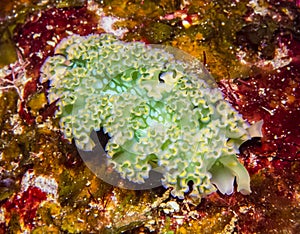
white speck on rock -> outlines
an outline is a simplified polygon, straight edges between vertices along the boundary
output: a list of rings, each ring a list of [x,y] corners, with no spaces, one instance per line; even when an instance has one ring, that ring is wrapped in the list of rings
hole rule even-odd
[[[164,213],[169,214],[175,212],[179,212],[180,208],[178,203],[175,201],[170,201],[166,203],[163,203],[159,206],[162,208],[163,208]]]
[[[99,26],[105,30],[105,32],[110,33],[114,35],[119,38],[121,38],[125,35],[124,34],[128,32],[128,29],[126,28],[114,28],[114,24],[117,22],[120,22],[125,20],[116,17],[110,16],[105,16],[101,18]]]
[[[248,6],[253,8],[255,14],[263,16],[266,16],[269,12],[270,11],[266,8],[268,7],[262,6],[261,6],[257,0],[251,0],[250,2],[249,0]]]
[[[22,179],[21,186],[21,191],[26,191],[30,186],[39,188],[42,191],[48,194],[52,194],[54,198],[57,198],[58,196],[58,185],[55,179],[50,177],[51,176],[43,176],[41,175],[36,177],[36,176],[33,171],[27,171],[24,175]]]

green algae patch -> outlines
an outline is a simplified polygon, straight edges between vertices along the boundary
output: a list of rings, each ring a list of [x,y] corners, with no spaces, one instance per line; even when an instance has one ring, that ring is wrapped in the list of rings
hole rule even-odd
[[[235,221],[236,219],[234,214],[233,213],[229,213],[225,208],[217,208],[208,215],[203,219],[199,221],[197,220],[192,220],[188,225],[182,226],[179,228],[178,233],[201,233],[205,234],[216,233],[233,233],[235,229]],[[227,214],[224,213],[227,212]]]
[[[63,206],[67,205],[72,204],[77,200],[80,193],[81,193],[87,182],[87,179],[83,173],[84,171],[72,176],[71,174],[70,176],[70,171],[63,171],[60,176],[59,191],[58,189],[59,194],[59,198],[60,202]]]
[[[10,38],[9,35],[8,30],[5,31],[3,30],[4,31],[0,38],[0,67],[13,63],[16,59],[17,58],[16,49],[14,44]],[[1,33],[1,29],[0,27],[0,31]]]
[[[171,38],[174,33],[174,28],[169,25],[164,23],[158,22],[156,22],[151,24],[146,28],[145,35],[149,42],[154,44],[161,43],[165,42]]]
[[[11,112],[16,112],[17,106],[17,94],[14,90],[10,89],[9,91],[5,90],[0,96],[0,120],[1,130],[4,131],[7,127],[7,130],[10,129],[9,126],[9,121],[7,121],[9,118],[11,114]]]
[[[197,24],[191,26],[187,28],[176,31],[176,36],[174,36],[169,44],[185,51],[206,63],[209,70],[216,80],[224,79],[233,79],[239,77],[247,77],[250,72],[249,66],[246,66],[241,63],[236,56],[236,54],[239,50],[236,39],[236,34],[244,27],[244,21],[242,17],[247,11],[247,3],[243,1],[233,3],[225,1],[213,1],[206,3],[199,1],[196,2],[192,1],[189,10],[189,14],[197,15]]]
[[[37,93],[32,96],[28,101],[27,105],[30,109],[31,113],[36,116],[37,115],[38,115],[39,110],[41,110],[47,103],[47,101],[46,94],[43,92],[39,93]]]
[[[41,226],[43,227],[38,227],[31,231],[33,232],[30,233],[35,234],[40,234],[49,233],[56,234],[60,233],[60,229],[56,227],[52,226]]]
[[[137,1],[131,1],[127,0],[120,3],[120,1],[116,0],[106,0],[108,1],[104,1],[104,11],[109,13],[113,11],[114,12],[116,16],[124,18],[135,18],[133,19],[148,17],[155,18],[163,14],[164,13],[164,9],[158,5],[155,1],[147,0],[143,1],[142,5],[141,2]],[[172,4],[164,4],[170,8],[171,6],[172,8]]]

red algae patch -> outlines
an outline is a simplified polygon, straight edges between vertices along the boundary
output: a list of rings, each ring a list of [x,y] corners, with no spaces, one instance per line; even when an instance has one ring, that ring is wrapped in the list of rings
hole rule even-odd
[[[299,100],[300,96],[300,89],[299,85],[300,79],[300,72],[299,68],[300,64],[292,63],[287,66],[266,74],[261,74],[251,78],[242,80],[226,81],[220,85],[228,99],[249,122],[260,120],[264,120],[263,129],[263,136],[260,147],[256,147],[256,152],[261,156],[270,157],[274,157],[287,160],[298,160],[300,147],[300,104]],[[223,89],[226,85],[228,90]]]
[[[48,10],[42,12],[36,13],[30,17],[27,22],[18,29],[16,31],[14,38],[16,45],[23,55],[30,63],[30,67],[35,74],[45,59],[50,55],[52,55],[56,44],[60,42],[65,37],[72,34],[87,35],[97,31],[97,20],[92,12],[87,11],[87,7],[81,7],[79,8],[51,8]]]

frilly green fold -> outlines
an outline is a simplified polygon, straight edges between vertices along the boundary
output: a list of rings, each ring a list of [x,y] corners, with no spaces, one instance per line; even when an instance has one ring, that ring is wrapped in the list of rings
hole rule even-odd
[[[55,55],[47,59],[41,69],[41,82],[49,80],[51,86],[48,97],[50,102],[57,101],[59,109],[55,115],[60,118],[60,125],[65,137],[70,140],[74,139],[77,147],[88,152],[96,145],[90,138],[91,131],[103,129],[110,137],[105,149],[108,156],[108,161],[114,165],[114,169],[124,178],[137,183],[143,183],[149,176],[150,170],[160,170],[163,174],[162,184],[167,188],[171,187],[173,196],[184,198],[184,193],[189,191],[189,182],[193,181],[191,195],[199,197],[211,193],[217,189],[224,194],[231,194],[234,189],[234,180],[236,179],[238,191],[244,194],[250,193],[250,180],[248,172],[236,158],[236,154],[241,143],[250,138],[246,130],[249,126],[235,110],[224,100],[221,92],[207,83],[204,78],[208,74],[199,68],[196,73],[191,61],[186,63],[175,58],[173,54],[163,49],[150,47],[140,42],[123,42],[108,34],[84,36],[73,35],[62,40],[55,50]]]

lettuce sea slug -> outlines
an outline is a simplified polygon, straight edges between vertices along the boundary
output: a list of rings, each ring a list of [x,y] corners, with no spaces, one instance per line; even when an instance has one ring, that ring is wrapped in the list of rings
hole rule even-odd
[[[41,82],[50,81],[50,87],[48,98],[50,102],[56,101],[59,108],[55,115],[60,118],[60,125],[65,137],[70,140],[74,139],[78,148],[85,151],[90,151],[95,147],[95,143],[90,136],[91,132],[102,130],[111,137],[105,147],[108,163],[112,164],[114,169],[125,179],[141,185],[148,178],[150,169],[159,169],[163,174],[161,183],[167,188],[172,188],[172,195],[181,198],[191,189],[191,195],[199,197],[217,190],[224,194],[231,194],[234,189],[234,182],[236,178],[237,190],[244,194],[250,194],[250,180],[248,172],[238,160],[236,156],[240,144],[251,137],[246,130],[249,126],[242,118],[223,98],[222,94],[211,82],[206,71],[200,66],[196,68],[192,61],[177,57],[169,50],[153,46],[149,46],[139,42],[123,42],[108,34],[83,36],[73,35],[61,41],[55,49],[55,55],[46,60],[41,69]]]

